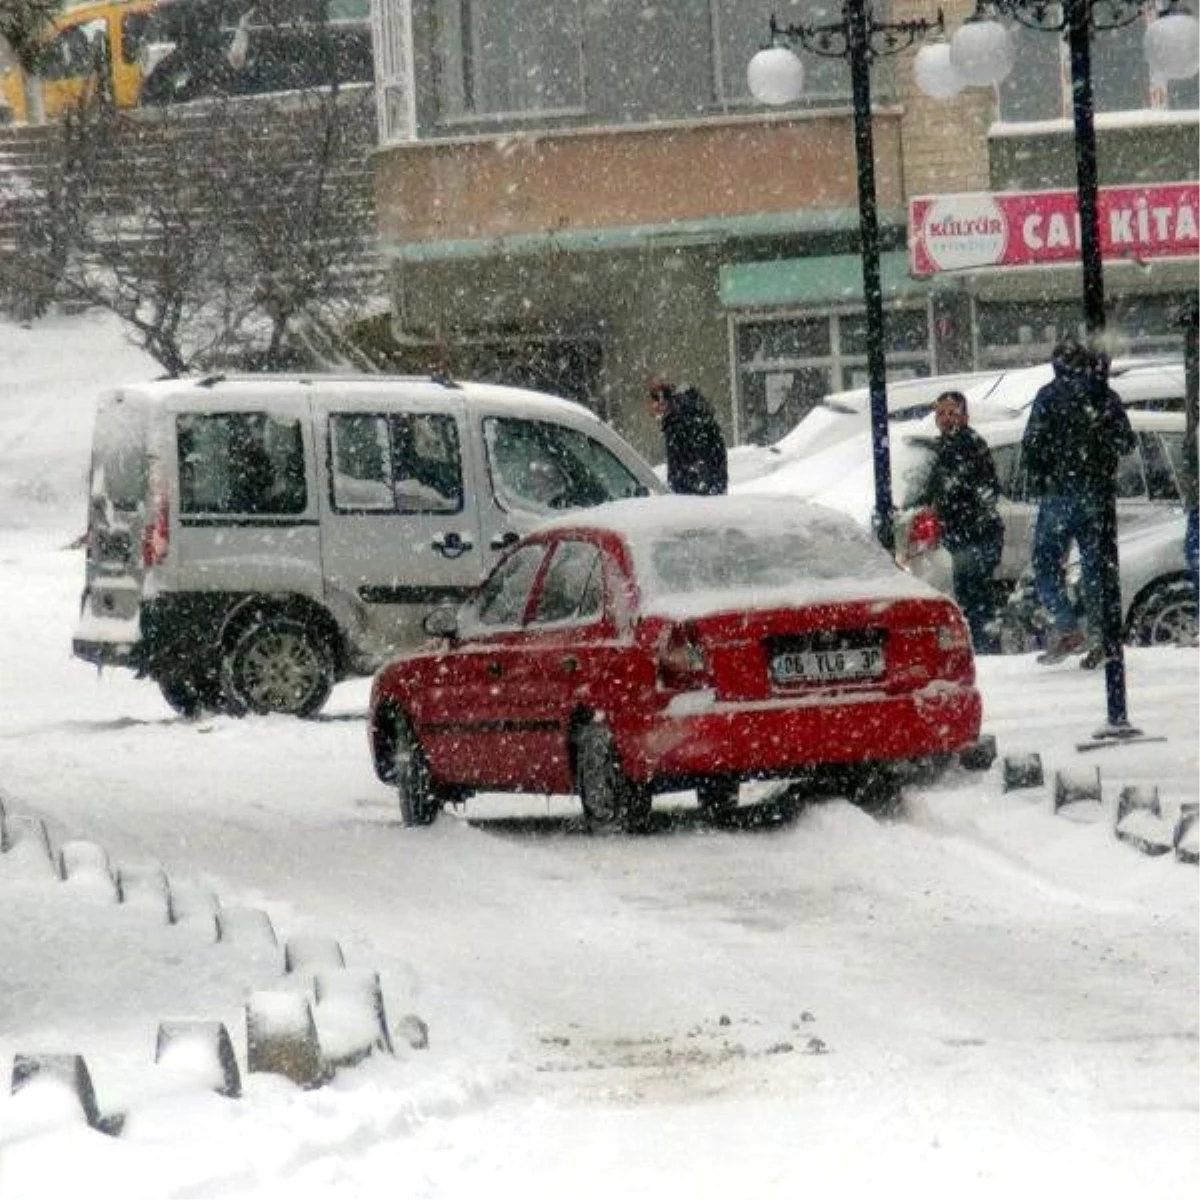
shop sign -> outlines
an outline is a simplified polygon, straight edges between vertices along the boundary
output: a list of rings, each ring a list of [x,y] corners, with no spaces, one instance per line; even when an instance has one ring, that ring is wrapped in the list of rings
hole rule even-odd
[[[915,276],[986,267],[1020,267],[1080,260],[1080,235],[1076,191],[981,193],[917,197],[909,202],[910,267]],[[1097,202],[1102,257],[1107,260],[1129,259],[1141,262],[1167,258],[1196,257],[1200,249],[1200,184],[1189,182],[1099,189]]]

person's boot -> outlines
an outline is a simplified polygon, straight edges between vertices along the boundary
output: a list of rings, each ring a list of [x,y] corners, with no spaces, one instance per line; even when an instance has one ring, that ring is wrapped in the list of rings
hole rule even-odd
[[[1056,634],[1051,639],[1047,648],[1042,654],[1038,655],[1036,661],[1042,665],[1052,665],[1060,662],[1074,654],[1081,652],[1086,644],[1086,636],[1081,630],[1075,629]]]

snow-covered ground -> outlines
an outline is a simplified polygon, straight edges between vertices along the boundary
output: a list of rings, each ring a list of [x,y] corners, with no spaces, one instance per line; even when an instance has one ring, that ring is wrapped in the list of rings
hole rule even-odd
[[[72,661],[68,649],[82,575],[83,490],[93,394],[108,383],[157,373],[102,317],[71,317],[0,334],[0,793],[18,832],[44,818],[55,848],[90,841],[128,881],[160,866],[181,899],[215,893],[228,914],[250,907],[268,912],[280,945],[248,935],[217,944],[203,919],[168,925],[160,901],[119,904],[96,869],[62,882],[27,838],[0,861],[0,1199],[89,1196],[125,1200],[425,1197],[797,1197],[1185,1196],[1200,1176],[1197,871],[1167,855],[1150,858],[1112,835],[1117,796],[1124,786],[1159,787],[1165,831],[1199,792],[1196,650],[1129,651],[1130,716],[1161,740],[1082,754],[1074,747],[1104,721],[1103,676],[1073,667],[1039,668],[1029,656],[980,661],[986,724],[1004,755],[1042,754],[1046,786],[1004,792],[1000,767],[912,784],[898,819],[877,822],[836,797],[780,807],[766,788],[749,789],[746,828],[708,830],[682,795],[647,838],[587,838],[573,798],[479,798],[426,831],[401,829],[391,795],[370,773],[363,726],[367,681],[342,684],[321,719],[178,720],[149,684]],[[308,985],[306,974],[282,974],[283,944],[314,936],[337,939],[351,966],[378,972],[397,1053],[375,1056],[312,1091],[246,1068],[246,997]],[[230,1100],[203,1089],[186,1068],[152,1062],[161,1021],[223,1021],[241,1061],[244,1097]],[[82,1053],[104,1114],[126,1117],[119,1138],[89,1130],[56,1088],[7,1089],[15,1057]],[[1053,810],[1052,777],[1099,767],[1103,798]],[[410,1012],[429,1024],[429,1048],[412,1048],[401,1025]],[[336,1009],[317,1009],[322,1034],[336,1032]]]

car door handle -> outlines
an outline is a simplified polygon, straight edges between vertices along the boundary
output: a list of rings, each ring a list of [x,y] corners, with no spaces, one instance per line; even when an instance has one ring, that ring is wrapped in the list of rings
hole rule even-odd
[[[431,544],[433,549],[447,558],[457,558],[473,548],[473,543],[467,538],[455,531],[448,531],[434,535]]]
[[[576,656],[571,655],[563,658],[560,662],[560,669],[565,673],[573,673],[579,669],[579,661]]]
[[[494,536],[489,543],[490,549],[494,551],[501,551],[515,544],[519,539],[519,534],[512,530],[508,530],[501,534]]]
[[[504,671],[503,664],[498,661],[492,661],[487,664],[486,670],[489,676],[496,678],[502,676]]]

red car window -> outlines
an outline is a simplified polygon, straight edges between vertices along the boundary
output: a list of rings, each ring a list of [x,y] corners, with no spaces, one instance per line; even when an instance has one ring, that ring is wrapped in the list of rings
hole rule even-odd
[[[538,595],[532,620],[535,624],[586,619],[600,614],[603,600],[602,573],[602,557],[598,548],[590,543],[567,540],[559,543],[547,570]]]
[[[474,618],[484,627],[517,626],[523,622],[528,605],[531,591],[546,550],[543,544],[522,546],[499,564],[483,584],[472,606]]]

